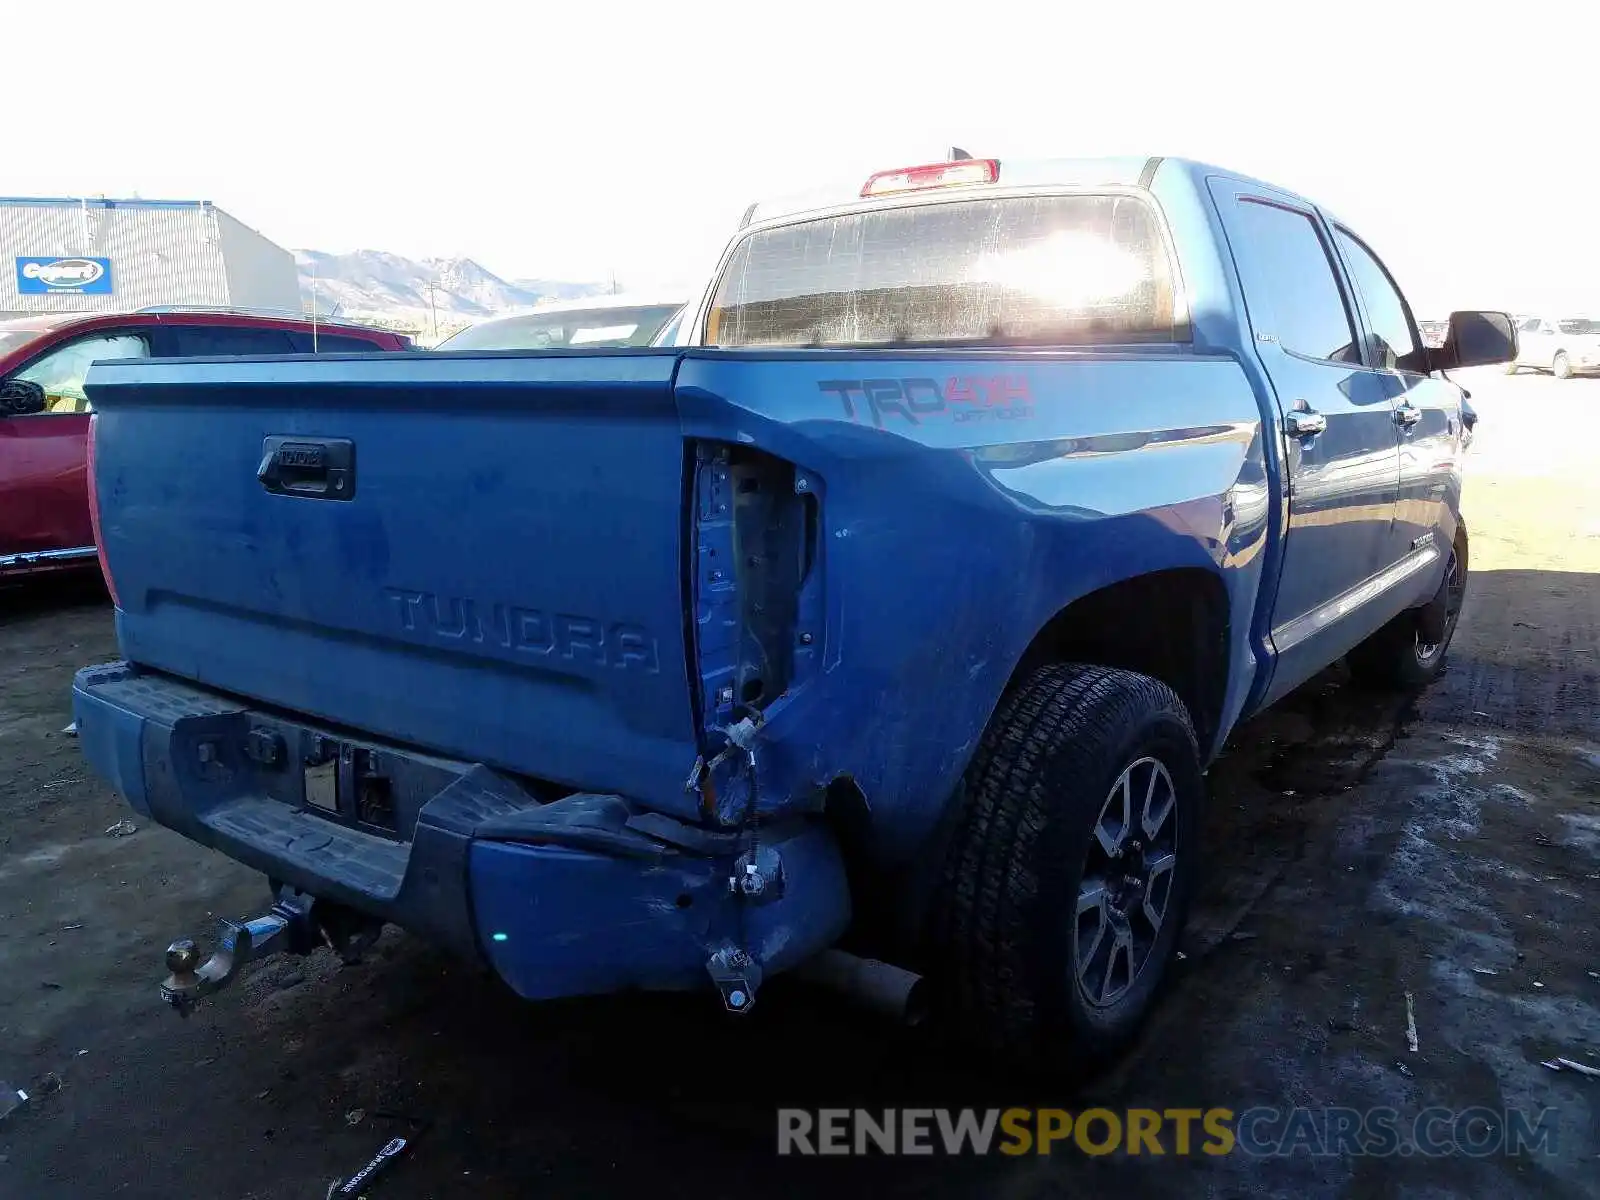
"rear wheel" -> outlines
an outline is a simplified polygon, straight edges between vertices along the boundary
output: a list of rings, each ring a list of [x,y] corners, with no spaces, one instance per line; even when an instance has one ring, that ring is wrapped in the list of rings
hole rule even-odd
[[[1573,372],[1568,355],[1563,351],[1558,351],[1553,359],[1552,372],[1558,379],[1569,379],[1573,377]]]
[[[1356,681],[1368,686],[1394,690],[1417,690],[1432,682],[1443,669],[1445,657],[1464,604],[1468,567],[1468,542],[1465,528],[1460,528],[1448,559],[1440,589],[1428,606],[1403,612],[1347,655],[1347,662]],[[1438,605],[1438,628],[1430,632],[1427,608]]]
[[[1039,669],[1003,701],[965,778],[966,809],[949,856],[934,922],[933,977],[944,1013],[959,1028],[1016,1065],[1054,1067],[1108,1057],[1131,1038],[1150,1009],[1180,934],[1197,865],[1199,810],[1204,794],[1196,740],[1185,706],[1165,684],[1132,672],[1095,666],[1053,665]]]

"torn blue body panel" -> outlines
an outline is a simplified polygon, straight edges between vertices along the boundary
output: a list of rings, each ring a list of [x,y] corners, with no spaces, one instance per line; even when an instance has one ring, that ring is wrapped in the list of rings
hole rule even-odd
[[[611,796],[576,795],[545,802],[514,780],[478,765],[441,759],[282,717],[129,665],[80,671],[72,697],[85,755],[97,773],[124,786],[141,811],[184,835],[261,870],[279,883],[410,930],[467,958],[486,960],[518,993],[536,999],[635,988],[666,990],[705,985],[707,960],[728,945],[747,949],[769,971],[782,970],[832,944],[850,923],[850,897],[833,832],[817,820],[791,820],[750,832],[707,833]],[[333,789],[334,808],[324,810],[308,785],[327,750],[381,771],[389,819]],[[753,852],[761,865],[759,889],[740,882]]]
[[[1172,352],[1012,357],[940,354],[876,355],[868,379],[850,354],[724,354],[696,350],[685,357],[675,390],[685,436],[725,451],[736,464],[750,446],[793,467],[778,485],[799,486],[817,507],[803,601],[817,616],[795,623],[795,640],[813,660],[764,710],[763,808],[772,811],[815,794],[837,776],[850,776],[871,801],[875,835],[888,857],[914,853],[942,813],[927,797],[949,795],[1022,653],[1051,618],[1081,596],[1126,579],[1162,570],[1196,569],[1213,573],[1244,612],[1251,608],[1259,585],[1271,503],[1257,401],[1236,361]],[[1243,669],[1227,704],[1238,713],[1255,665],[1245,624],[1232,654]],[[714,604],[701,603],[701,627],[718,619]],[[975,391],[977,404],[946,399]]]
[[[706,986],[707,960],[722,946],[745,948],[768,973],[785,970],[832,944],[849,925],[850,906],[842,859],[831,833],[818,822],[773,835],[763,843],[782,861],[782,881],[759,903],[746,902],[730,886],[729,863],[680,855],[649,863],[551,846],[532,846],[489,840],[475,841],[470,864],[471,891],[484,954],[492,967],[520,995],[532,999],[632,990],[687,990]]]

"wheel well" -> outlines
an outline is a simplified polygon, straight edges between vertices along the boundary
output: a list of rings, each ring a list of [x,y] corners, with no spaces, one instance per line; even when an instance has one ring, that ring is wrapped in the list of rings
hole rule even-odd
[[[1181,568],[1156,572],[1120,582],[1081,597],[1055,615],[1032,640],[1007,685],[1008,691],[1038,667],[1053,662],[1083,662],[1132,670],[1165,682],[1184,702],[1194,722],[1202,757],[1208,756],[1221,718],[1228,678],[1229,610],[1226,591],[1215,573],[1196,568]]]
[[[1194,723],[1203,759],[1212,751],[1227,685],[1229,620],[1226,590],[1213,572],[1193,568],[1161,571],[1115,584],[1080,598],[1056,614],[1034,637],[1006,684],[1007,693],[1039,667],[1053,662],[1089,663],[1137,671],[1167,683],[1184,702]],[[920,970],[925,917],[940,882],[949,840],[964,811],[959,801],[947,805],[939,826],[919,853],[900,866],[882,869],[872,848],[871,806],[855,781],[841,776],[827,790],[826,811],[843,850],[856,915],[843,943],[851,951]]]

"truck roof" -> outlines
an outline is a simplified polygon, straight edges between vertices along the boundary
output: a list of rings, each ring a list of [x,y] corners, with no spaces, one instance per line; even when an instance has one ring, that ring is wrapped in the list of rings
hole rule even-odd
[[[410,337],[384,328],[344,322],[313,321],[309,316],[271,315],[259,312],[213,308],[186,308],[178,307],[116,312],[90,312],[80,311],[32,315],[0,323],[0,373],[11,370],[15,365],[48,347],[78,334],[104,330],[146,330],[158,327],[193,327],[272,328],[309,333],[314,326],[327,335],[344,334],[369,342],[377,349],[400,350],[410,345]]]
[[[1158,156],[1114,156],[1093,158],[1001,159],[997,184],[1006,187],[1149,187],[1158,170],[1186,174],[1198,178],[1219,175],[1264,186],[1288,195],[1287,189],[1222,168],[1192,159]],[[884,198],[862,198],[863,180],[854,184],[837,182],[752,204],[741,223],[741,229],[753,224],[816,212],[883,203]],[[908,193],[902,192],[887,199],[903,200]],[[974,161],[982,162],[985,158],[979,154]]]
[[[352,321],[317,317],[314,321],[310,314],[212,306],[155,306],[123,311],[76,311],[36,314],[0,321],[0,331],[47,332],[70,326],[100,327],[113,324],[131,326],[227,324],[237,326],[291,327],[309,329],[314,325],[332,332],[351,330],[366,333],[391,333],[379,327]]]
[[[593,311],[614,308],[680,306],[687,302],[683,295],[651,292],[634,292],[630,293],[612,293],[561,300],[545,301],[486,319],[483,323],[509,318],[569,311]]]
[[[78,319],[86,314],[76,312],[33,315],[0,321],[0,333],[12,331],[23,332],[45,332]]]

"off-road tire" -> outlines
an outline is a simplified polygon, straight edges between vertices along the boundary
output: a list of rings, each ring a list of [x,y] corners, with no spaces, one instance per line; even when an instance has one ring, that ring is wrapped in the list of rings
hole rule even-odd
[[[960,1035],[1017,1066],[1035,1070],[1089,1064],[1115,1054],[1131,1039],[1150,1010],[1177,944],[1196,873],[1204,786],[1195,734],[1185,704],[1164,684],[1134,672],[1091,665],[1062,664],[1042,667],[1004,697],[963,780],[963,816],[953,839],[932,921],[931,981],[938,1011]],[[1108,793],[1131,763],[1157,759],[1171,781],[1175,861],[1163,921],[1119,1002],[1098,1008],[1086,998],[1078,977],[1079,895]],[[1128,825],[1136,831],[1140,821],[1137,808]]]
[[[1362,686],[1383,691],[1418,691],[1434,681],[1444,669],[1449,646],[1459,621],[1461,607],[1464,603],[1468,578],[1469,544],[1465,528],[1460,526],[1447,564],[1443,587],[1450,587],[1451,571],[1457,571],[1459,578],[1459,591],[1453,611],[1449,612],[1443,636],[1431,654],[1427,654],[1418,634],[1419,609],[1411,609],[1401,613],[1349,653],[1346,660],[1353,679]]]

